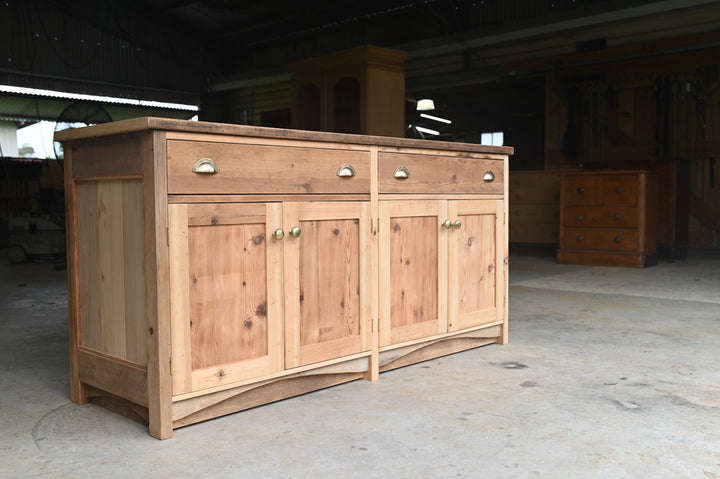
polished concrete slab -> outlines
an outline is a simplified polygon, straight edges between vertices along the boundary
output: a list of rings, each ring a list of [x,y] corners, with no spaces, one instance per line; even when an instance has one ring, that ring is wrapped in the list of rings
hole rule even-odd
[[[31,477],[375,478],[525,477],[592,478],[720,478],[720,251],[690,251],[689,259],[641,270],[631,269],[556,265],[550,255],[524,250],[510,255],[510,345],[488,346],[385,373],[378,382],[358,381],[177,430],[173,438],[162,442],[149,437],[146,427],[92,405],[79,406],[69,401],[67,358],[66,274],[45,263],[0,266],[0,478]]]

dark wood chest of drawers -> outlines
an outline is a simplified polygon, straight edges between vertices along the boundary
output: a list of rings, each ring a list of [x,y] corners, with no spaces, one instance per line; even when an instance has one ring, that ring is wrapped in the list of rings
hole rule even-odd
[[[559,263],[607,266],[646,267],[657,263],[656,235],[657,215],[657,173],[645,170],[615,171],[569,172],[564,174],[561,179],[559,248],[556,256]]]

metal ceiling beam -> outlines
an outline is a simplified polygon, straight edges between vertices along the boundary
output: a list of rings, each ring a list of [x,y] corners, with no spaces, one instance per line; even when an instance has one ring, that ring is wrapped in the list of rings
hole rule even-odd
[[[568,12],[573,18],[550,21],[546,18],[541,24],[535,19],[526,27],[511,23],[504,26],[492,29],[484,27],[443,39],[439,38],[400,45],[396,48],[409,51],[408,61],[429,57],[445,55],[468,49],[480,49],[513,42],[526,41],[549,36],[555,36],[569,32],[621,22],[635,21],[649,17],[702,7],[719,5],[717,0],[682,0],[642,1],[631,2],[627,0],[614,1]]]

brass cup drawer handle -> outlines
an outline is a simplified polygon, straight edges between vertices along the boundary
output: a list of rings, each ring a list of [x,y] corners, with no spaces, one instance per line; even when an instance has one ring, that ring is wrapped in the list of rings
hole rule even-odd
[[[352,177],[356,176],[356,171],[352,165],[348,164],[342,164],[338,169],[336,173],[338,177],[344,178],[345,177]]]
[[[220,170],[217,164],[213,159],[209,158],[200,158],[195,164],[192,170],[194,173],[203,174],[216,174],[220,172]]]
[[[393,177],[399,179],[406,179],[410,177],[410,173],[407,167],[403,166],[398,166],[395,170],[393,174]]]

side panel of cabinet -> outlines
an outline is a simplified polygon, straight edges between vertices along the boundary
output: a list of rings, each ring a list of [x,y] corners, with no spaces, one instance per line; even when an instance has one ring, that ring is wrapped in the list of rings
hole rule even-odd
[[[503,213],[503,201],[489,200],[449,201],[449,218],[460,220],[461,226],[450,231],[449,256],[448,331],[456,331],[496,321],[502,319],[502,310],[503,270],[503,248],[497,247],[503,244],[503,234],[504,230],[501,220]]]
[[[379,252],[379,327],[380,347],[401,343],[447,332],[447,291],[448,231],[441,227],[441,223],[448,218],[447,202],[434,200],[422,201],[380,201]]]
[[[262,204],[169,204],[170,287],[171,291],[173,391],[176,395],[278,372],[283,369],[282,245],[270,240],[272,231],[282,221],[282,206],[278,203]]]
[[[286,367],[291,368],[337,358],[370,350],[371,317],[370,270],[371,239],[370,232],[370,204],[366,202],[283,203],[284,248],[286,340]],[[294,226],[300,227],[300,236],[294,237],[289,233]]]

